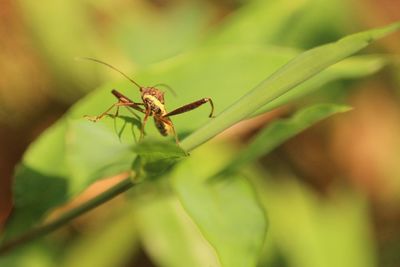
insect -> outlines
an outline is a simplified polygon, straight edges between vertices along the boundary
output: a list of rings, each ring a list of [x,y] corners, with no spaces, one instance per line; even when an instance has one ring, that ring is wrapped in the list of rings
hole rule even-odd
[[[165,107],[164,92],[154,86],[150,87],[145,87],[140,85],[120,70],[105,62],[92,58],[82,58],[84,59],[93,61],[104,65],[118,72],[139,88],[142,102],[135,102],[130,99],[118,91],[114,89],[110,92],[117,98],[117,102],[110,107],[98,116],[84,116],[88,119],[94,122],[101,120],[104,116],[108,115],[112,117],[117,117],[119,112],[119,107],[125,107],[133,109],[144,114],[144,117],[142,121],[140,133],[140,141],[144,136],[144,129],[147,121],[150,116],[153,116],[154,122],[156,127],[162,136],[174,135],[177,145],[179,140],[173,124],[170,118],[172,116],[184,113],[193,110],[206,103],[210,103],[211,109],[209,116],[211,118],[213,117],[214,109],[214,105],[211,98],[203,98],[175,109],[168,113]],[[108,113],[116,106],[116,110],[115,114]],[[171,88],[163,84],[157,85],[158,86],[164,85],[173,92]]]

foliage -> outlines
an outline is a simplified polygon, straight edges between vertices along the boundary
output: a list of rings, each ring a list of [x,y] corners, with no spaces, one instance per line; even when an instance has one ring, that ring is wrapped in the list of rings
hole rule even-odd
[[[247,147],[239,151],[219,142],[205,143],[236,123],[297,100],[318,89],[327,89],[329,82],[371,75],[386,64],[387,57],[359,55],[346,59],[376,40],[398,29],[400,24],[349,35],[336,42],[323,45],[305,51],[281,46],[286,43],[292,43],[296,32],[280,41],[281,32],[293,17],[299,16],[313,1],[254,1],[230,17],[204,41],[196,45],[174,44],[166,54],[161,53],[154,58],[141,58],[144,67],[133,76],[142,85],[152,85],[161,82],[170,85],[178,94],[177,98],[167,97],[167,108],[175,107],[206,96],[213,98],[217,108],[217,116],[213,119],[206,118],[205,107],[172,119],[182,140],[178,147],[169,139],[160,139],[151,124],[146,128],[147,136],[143,142],[136,143],[140,121],[125,111],[115,120],[107,119],[94,124],[83,119],[82,115],[99,113],[113,103],[109,90],[116,88],[125,94],[140,96],[127,81],[105,84],[76,103],[64,117],[46,131],[29,148],[16,172],[14,188],[15,210],[2,237],[3,244],[41,224],[53,209],[73,199],[96,180],[128,172],[133,185],[140,181],[116,215],[116,219],[102,227],[97,233],[77,241],[64,252],[56,251],[44,252],[54,241],[38,242],[19,250],[0,260],[18,266],[23,266],[23,259],[36,250],[46,256],[35,260],[42,266],[52,266],[54,258],[59,257],[63,266],[116,266],[128,260],[130,254],[142,246],[153,262],[160,266],[256,266],[275,258],[264,247],[268,225],[266,215],[279,231],[273,233],[274,244],[266,243],[281,250],[291,266],[325,266],[325,259],[308,259],[309,255],[299,255],[299,246],[307,242],[298,237],[291,245],[284,231],[294,231],[286,218],[291,209],[319,209],[313,200],[299,200],[294,199],[299,189],[295,186],[283,184],[276,187],[295,191],[289,199],[293,206],[284,203],[287,198],[273,192],[274,185],[266,184],[261,177],[268,176],[253,169],[256,161],[290,138],[325,118],[349,110],[346,106],[334,104],[313,104],[301,108],[289,119],[277,120],[261,130]],[[354,224],[348,227],[339,219],[341,214],[331,207],[323,220],[332,219],[331,230],[326,235],[332,234],[340,228],[352,235],[352,230],[365,227],[360,216],[354,215]],[[349,245],[349,250],[358,252],[348,263],[344,260],[336,266],[366,266],[362,257],[363,245],[356,242]],[[315,226],[307,223],[306,211],[292,217],[297,223],[299,232],[321,227],[315,217]],[[303,232],[302,238],[316,242],[308,247],[311,254],[318,250],[316,237]],[[179,54],[157,62],[158,58],[175,53]],[[266,16],[262,10],[267,10],[275,16]],[[307,18],[303,18],[302,28],[307,26]],[[341,244],[333,244],[335,252]],[[156,62],[148,66],[143,62]],[[114,244],[111,250],[106,243]],[[352,203],[346,197],[344,203]],[[362,231],[355,233],[364,237]],[[354,214],[349,207],[348,214]]]

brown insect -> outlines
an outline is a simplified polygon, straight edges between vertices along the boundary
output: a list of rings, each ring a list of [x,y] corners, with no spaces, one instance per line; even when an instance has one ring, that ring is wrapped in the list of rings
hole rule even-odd
[[[180,107],[170,112],[166,112],[164,97],[164,92],[158,89],[154,86],[150,87],[144,87],[140,85],[121,71],[108,63],[92,58],[82,58],[84,59],[93,61],[109,67],[118,72],[138,87],[141,95],[142,102],[134,102],[121,93],[114,89],[110,92],[119,100],[115,103],[104,112],[97,116],[84,116],[94,122],[101,120],[104,116],[108,115],[113,117],[117,117],[119,112],[119,107],[125,107],[133,109],[142,113],[144,113],[144,117],[142,121],[140,133],[140,141],[144,136],[144,128],[148,119],[148,117],[153,116],[154,121],[157,128],[161,135],[166,136],[173,134],[177,143],[179,143],[179,140],[173,124],[170,118],[172,116],[184,113],[193,110],[206,103],[209,102],[211,106],[211,111],[209,117],[213,117],[214,110],[214,106],[211,98],[203,98]],[[115,107],[117,108],[115,114],[108,113]],[[170,87],[160,84],[157,86],[165,86],[174,93]]]

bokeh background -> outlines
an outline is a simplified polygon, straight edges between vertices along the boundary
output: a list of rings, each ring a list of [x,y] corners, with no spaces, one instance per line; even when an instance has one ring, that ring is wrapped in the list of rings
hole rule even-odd
[[[143,0],[25,1],[1,0],[0,8],[0,225],[4,224],[12,209],[12,182],[14,169],[29,144],[79,99],[104,82],[117,77],[114,73],[90,63],[75,60],[76,57],[94,57],[109,62],[130,73],[199,46],[236,12],[258,0]],[[295,175],[281,179],[295,180],[301,186],[276,188],[283,203],[271,201],[271,220],[277,208],[286,201],[304,202],[304,210],[296,211],[309,220],[321,220],[321,225],[310,226],[321,241],[329,237],[324,230],[315,228],[337,223],[351,224],[354,214],[362,210],[363,227],[368,226],[369,251],[375,255],[364,255],[378,266],[400,266],[400,72],[399,65],[394,61],[375,74],[359,81],[346,82],[346,90],[339,90],[328,93],[354,107],[353,111],[319,124],[294,138],[260,161],[261,165],[287,169]],[[347,34],[390,23],[400,19],[400,2],[396,0],[314,0],[290,15],[278,32],[273,32],[272,45],[304,49],[335,40]],[[331,198],[338,188],[364,200],[360,209],[350,207],[345,203],[333,202],[326,206],[318,205],[321,200]],[[367,49],[372,53],[400,54],[400,34],[394,34]],[[264,266],[297,266],[284,259],[290,251],[296,254],[296,242],[290,242],[290,232],[288,237],[281,237],[282,257]],[[261,123],[257,121],[234,128],[226,135],[240,136],[239,140],[244,143],[256,132]],[[153,266],[151,260],[142,252],[129,262],[126,266]],[[288,2],[281,14],[296,9],[301,1]],[[326,220],[329,209],[344,221]],[[285,112],[286,107],[281,111],[275,112],[262,119],[263,123]],[[90,229],[90,220],[83,218],[79,223]],[[242,38],[247,42],[260,41],[248,39],[244,33]],[[321,93],[310,97],[322,98]],[[322,253],[315,247],[315,254]]]

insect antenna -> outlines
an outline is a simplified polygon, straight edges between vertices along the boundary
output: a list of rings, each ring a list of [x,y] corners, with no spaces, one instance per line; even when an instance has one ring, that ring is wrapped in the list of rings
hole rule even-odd
[[[176,97],[177,95],[175,91],[176,90],[173,90],[169,85],[162,83],[160,83],[155,85],[152,87],[156,87],[160,86],[163,87],[167,89]]]
[[[134,84],[138,87],[141,92],[142,90],[142,86],[141,86],[127,75],[120,70],[113,66],[112,65],[100,60],[94,58],[86,57],[79,57],[75,59],[81,60],[85,60],[94,61],[94,62],[102,64],[118,72]]]

